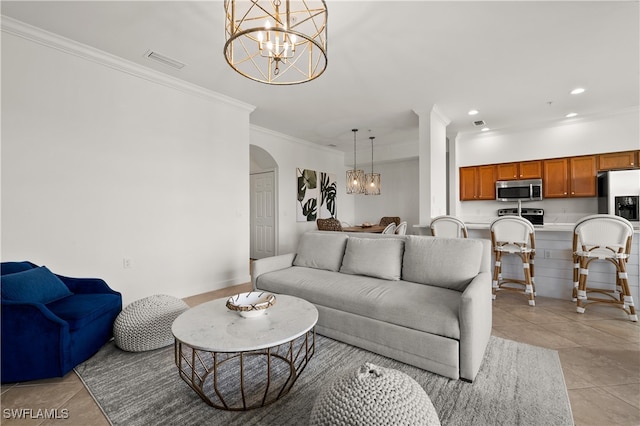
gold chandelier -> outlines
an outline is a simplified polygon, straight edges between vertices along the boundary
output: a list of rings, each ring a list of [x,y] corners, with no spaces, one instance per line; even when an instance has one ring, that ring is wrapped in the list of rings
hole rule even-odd
[[[365,174],[363,170],[357,168],[356,155],[356,134],[359,129],[352,129],[354,136],[354,169],[346,171],[346,183],[347,187],[346,190],[347,194],[365,194],[365,189],[364,185],[365,181]]]
[[[327,8],[324,0],[225,0],[225,36],[226,42],[224,48],[225,57],[230,66],[243,76],[259,82],[275,85],[286,85],[302,83],[313,80],[323,73],[327,65]]]
[[[381,191],[381,175],[378,173],[374,173],[373,166],[373,141],[375,137],[371,136],[369,138],[371,141],[371,173],[365,175],[365,195],[380,195]]]

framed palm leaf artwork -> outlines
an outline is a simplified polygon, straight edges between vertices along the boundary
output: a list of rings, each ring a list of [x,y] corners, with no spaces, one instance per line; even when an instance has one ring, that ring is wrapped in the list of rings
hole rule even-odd
[[[336,218],[337,186],[336,174],[320,172],[320,182],[319,211],[319,218],[325,219],[326,218]]]
[[[296,218],[298,222],[311,221],[315,222],[318,217],[318,196],[319,192],[317,174],[314,170],[296,168],[297,192]]]
[[[297,222],[302,222],[315,221],[319,218],[330,218],[336,216],[337,188],[337,182],[335,174],[323,172],[318,172],[308,169],[296,168],[297,195],[296,216]]]

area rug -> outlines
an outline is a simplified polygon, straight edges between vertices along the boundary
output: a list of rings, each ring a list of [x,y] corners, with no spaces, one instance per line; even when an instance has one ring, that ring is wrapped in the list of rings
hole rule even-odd
[[[343,343],[318,335],[316,342],[316,353],[291,390],[289,394],[269,406],[244,412],[227,412],[208,406],[179,376],[174,361],[173,346],[148,352],[132,353],[121,351],[111,342],[106,345],[93,357],[76,368],[77,373],[109,420],[114,425],[302,425],[307,424],[315,400],[322,388],[347,371],[352,371],[367,362],[404,372],[417,381],[429,395],[443,425],[573,425],[573,419],[558,352],[492,336],[480,372],[473,383],[449,379]]]

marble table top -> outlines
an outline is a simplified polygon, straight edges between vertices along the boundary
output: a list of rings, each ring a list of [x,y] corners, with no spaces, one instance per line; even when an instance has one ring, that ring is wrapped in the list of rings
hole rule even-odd
[[[226,304],[227,298],[215,300],[198,305],[181,314],[174,322],[172,326],[172,332],[176,339],[193,348],[213,352],[242,352],[268,348],[288,342],[302,335],[314,327],[318,318],[318,312],[314,305],[302,299],[290,296],[276,294],[276,303],[266,311],[264,315],[251,318],[241,317],[237,312],[227,309]]]

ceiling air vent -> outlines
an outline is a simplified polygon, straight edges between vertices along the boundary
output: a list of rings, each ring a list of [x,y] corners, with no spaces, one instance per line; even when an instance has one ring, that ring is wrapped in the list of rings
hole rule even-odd
[[[487,123],[484,122],[484,120],[476,120],[478,121],[473,121],[473,125],[476,126],[483,126]]]
[[[150,59],[175,69],[181,69],[186,65],[181,62],[163,55],[149,49],[144,56]]]

